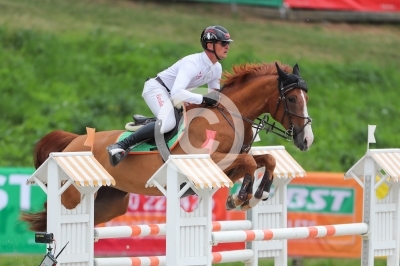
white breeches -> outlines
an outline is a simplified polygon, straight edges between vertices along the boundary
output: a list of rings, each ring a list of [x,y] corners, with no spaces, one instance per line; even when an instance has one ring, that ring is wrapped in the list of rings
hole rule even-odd
[[[166,133],[170,131],[175,127],[176,123],[172,101],[170,100],[170,96],[167,90],[157,81],[153,78],[147,81],[146,80],[143,91],[142,96],[146,102],[152,112],[158,119],[162,121],[162,125],[160,131],[162,134]]]

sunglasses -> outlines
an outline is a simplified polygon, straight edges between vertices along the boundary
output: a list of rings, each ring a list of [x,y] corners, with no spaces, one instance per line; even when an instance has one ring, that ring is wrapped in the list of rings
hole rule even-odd
[[[230,45],[230,42],[228,41],[220,41],[222,47],[227,47],[225,46]]]

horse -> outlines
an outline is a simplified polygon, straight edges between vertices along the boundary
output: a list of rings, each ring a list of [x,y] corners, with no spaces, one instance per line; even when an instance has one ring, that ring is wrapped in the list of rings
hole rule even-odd
[[[291,140],[300,151],[309,150],[314,138],[307,109],[308,97],[308,89],[305,81],[301,77],[297,63],[294,67],[278,62],[274,63],[246,63],[233,66],[231,72],[225,71],[221,80],[220,100],[218,105],[213,107],[191,104],[186,106],[187,124],[179,143],[171,150],[171,154],[209,153],[211,158],[233,182],[243,179],[239,193],[229,196],[226,203],[227,209],[241,208],[246,211],[255,205],[248,203],[253,199],[266,201],[273,179],[273,174],[276,164],[275,158],[268,154],[252,156],[249,152],[252,144],[257,134],[264,129]],[[111,167],[106,147],[115,142],[124,130],[96,131],[92,151],[94,156],[116,181],[115,186],[103,186],[97,192],[94,203],[94,225],[103,223],[126,213],[130,193],[154,196],[163,196],[157,187],[146,187],[147,180],[165,163],[159,153],[129,155],[115,167]],[[36,169],[46,160],[51,152],[64,152],[91,151],[90,147],[84,146],[87,136],[58,130],[49,133],[36,143],[33,153],[34,157],[34,165]],[[46,201],[43,210],[35,213],[21,212],[20,219],[28,224],[29,229],[33,231],[45,231],[47,224]],[[73,209],[80,203],[81,195],[72,184],[61,195],[62,205],[68,209]],[[256,192],[253,193],[255,171],[263,167],[265,171]],[[209,131],[215,132],[214,144],[212,148],[204,148]],[[284,130],[268,122],[269,115],[284,128]]]

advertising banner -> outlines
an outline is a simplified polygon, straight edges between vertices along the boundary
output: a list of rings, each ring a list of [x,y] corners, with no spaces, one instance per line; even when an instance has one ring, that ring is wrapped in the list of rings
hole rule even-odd
[[[363,190],[355,180],[344,180],[342,173],[307,173],[307,177],[294,179],[288,187],[288,219],[287,223],[288,227],[295,227],[352,223],[357,223],[362,222],[363,200]],[[348,258],[360,258],[362,236],[341,236],[339,237],[330,237],[303,239],[288,240],[288,256],[313,257]]]
[[[33,232],[27,230],[26,224],[18,220],[20,210],[27,211],[35,211],[42,210],[43,204],[46,200],[46,195],[39,186],[30,186],[26,185],[26,181],[35,170],[32,168],[0,168],[0,253],[45,253],[47,245],[35,243],[35,236]]]
[[[355,180],[344,180],[342,173],[310,173],[304,178],[295,178],[288,186],[288,227],[294,227],[350,223],[362,222],[362,205],[363,191]],[[34,243],[34,233],[27,230],[26,225],[18,219],[21,210],[32,211],[41,211],[47,195],[36,185],[27,186],[26,181],[35,170],[31,168],[0,168],[0,253],[43,253],[47,250],[45,244]],[[309,257],[326,257],[359,258],[361,246],[361,236],[344,236],[342,237],[330,237],[288,241],[288,256]],[[127,213],[99,226],[107,226],[153,224],[166,223],[166,198],[131,194]],[[161,255],[165,254],[165,236],[160,236],[147,237],[106,239],[95,242],[95,254],[102,256],[142,256]],[[213,197],[213,220],[238,220],[245,219],[245,213],[239,210],[231,211],[226,211],[225,202],[229,192],[228,189],[219,189]],[[198,200],[197,195],[181,199],[181,207],[187,211],[195,210]],[[220,251],[246,248],[244,243],[231,243],[214,246],[212,251]],[[232,191],[238,189],[239,184],[236,184]],[[270,193],[273,194],[273,186]]]
[[[400,0],[285,0],[284,3],[287,7],[295,9],[307,9],[330,10],[354,11],[365,12],[400,12]]]

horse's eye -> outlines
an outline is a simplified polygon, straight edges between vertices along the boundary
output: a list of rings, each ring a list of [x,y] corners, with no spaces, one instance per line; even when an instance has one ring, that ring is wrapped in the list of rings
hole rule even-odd
[[[296,101],[295,97],[289,97],[288,99],[290,103],[295,103]]]

